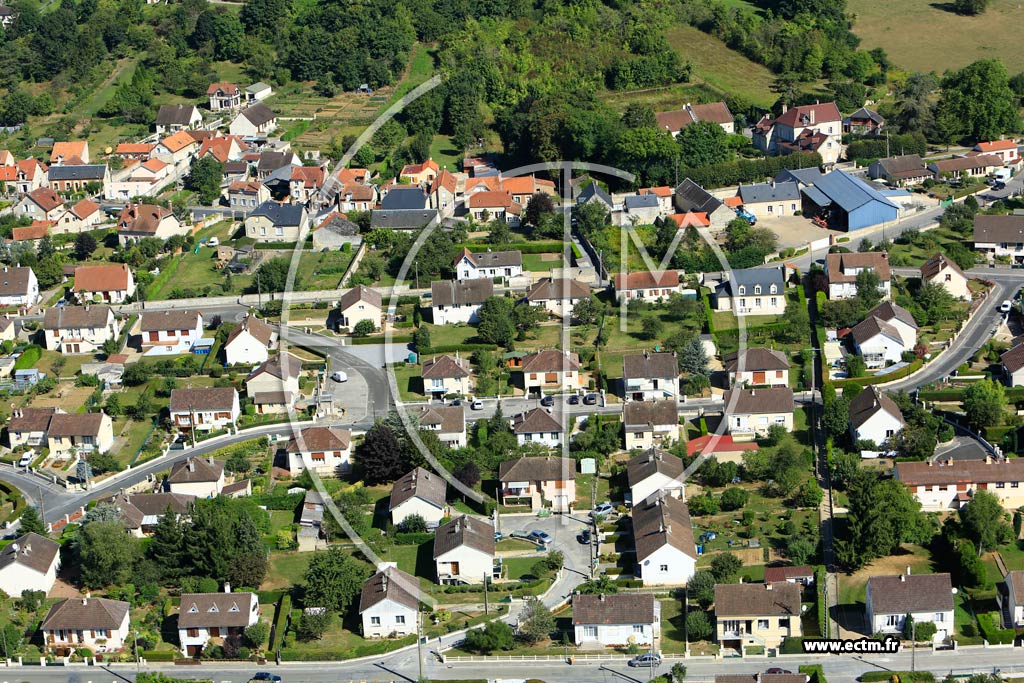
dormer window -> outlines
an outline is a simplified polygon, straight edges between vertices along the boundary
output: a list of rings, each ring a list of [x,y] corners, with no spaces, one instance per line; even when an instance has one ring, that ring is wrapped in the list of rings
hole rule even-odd
[[[208,612],[213,613],[217,613],[220,611],[219,610],[216,605],[212,605],[209,609]]]
[[[771,294],[775,294],[778,292],[777,287],[774,283],[770,287],[770,292]]]
[[[754,294],[757,295],[761,294],[761,285],[755,285],[754,290]]]
[[[194,604],[190,607],[189,612],[190,614],[198,613],[198,609],[196,605]]]
[[[746,290],[745,286],[741,285],[740,285],[738,289],[738,294],[742,295],[746,294]]]

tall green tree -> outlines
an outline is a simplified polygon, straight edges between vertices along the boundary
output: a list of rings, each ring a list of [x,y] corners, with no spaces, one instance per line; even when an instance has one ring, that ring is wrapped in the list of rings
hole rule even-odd
[[[1006,404],[1005,391],[1003,385],[990,379],[987,379],[971,383],[963,393],[963,407],[970,424],[977,429],[1002,425],[1006,414]]]
[[[942,92],[938,107],[938,117],[949,126],[948,132],[954,136],[968,137],[975,140],[994,140],[1008,132],[1019,130],[1020,120],[1016,98],[1009,85],[1009,77],[1001,61],[997,59],[987,59],[974,62],[959,70],[949,72],[941,79]]]
[[[516,324],[514,313],[515,304],[511,298],[500,296],[492,296],[485,301],[481,307],[479,314],[478,335],[483,341],[505,347],[509,349],[516,336]]]
[[[979,555],[994,549],[998,546],[1007,542],[1012,538],[1012,528],[1006,520],[1006,513],[997,496],[987,490],[977,490],[969,501],[959,512],[962,530],[965,536],[973,542],[977,549]]]
[[[220,188],[223,177],[223,164],[213,157],[208,155],[193,162],[185,181],[186,188],[195,192],[200,202],[204,204],[213,204],[220,196]]]
[[[732,153],[726,141],[727,135],[719,124],[711,121],[700,121],[686,126],[676,137],[676,141],[679,147],[681,165],[692,167],[718,163],[729,160]]]
[[[99,588],[130,583],[134,573],[135,564],[140,555],[139,539],[128,533],[123,523],[119,521],[99,521],[85,524],[79,528],[74,545],[77,565],[81,573],[82,584],[90,588]]]
[[[147,556],[162,570],[164,582],[175,582],[185,571],[185,552],[184,541],[185,527],[180,517],[168,507],[158,521],[146,550]]]
[[[46,526],[40,515],[38,509],[32,506],[24,508],[20,519],[19,533],[35,533],[42,536],[47,537],[48,533]]]
[[[338,546],[331,546],[327,551],[315,553],[305,574],[305,595],[304,602],[309,606],[322,607],[338,613],[345,613],[361,590],[368,573],[364,565],[351,556],[350,552]]]
[[[355,455],[356,462],[360,467],[368,484],[386,483],[393,481],[401,477],[405,472],[405,463],[403,457],[403,446],[391,428],[379,420],[367,433],[362,443],[357,447]]]

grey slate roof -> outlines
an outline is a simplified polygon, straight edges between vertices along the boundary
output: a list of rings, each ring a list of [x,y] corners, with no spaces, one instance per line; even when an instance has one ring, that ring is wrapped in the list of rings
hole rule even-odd
[[[438,215],[438,211],[434,209],[409,209],[395,210],[374,209],[371,213],[371,228],[418,229],[434,221]]]
[[[432,296],[431,301],[433,306],[450,306],[473,305],[481,304],[494,294],[494,288],[492,280],[483,278],[457,282],[453,281],[432,281],[431,286]]]
[[[608,206],[609,208],[613,206],[613,202],[612,197],[595,182],[592,182],[581,191],[577,197],[577,203],[587,203],[593,201],[600,201]]]
[[[726,391],[724,395],[724,401],[727,411],[732,414],[759,414],[792,413],[794,409],[793,391],[787,387],[770,387],[772,388],[748,389],[738,389]],[[733,395],[736,395],[736,404],[732,404]]]
[[[39,573],[45,574],[59,553],[60,544],[33,532],[29,532],[19,537],[12,543],[0,550],[0,570],[14,564],[19,564],[30,568]]]
[[[917,330],[918,326],[911,313],[898,305],[891,302],[884,302],[868,313],[868,316],[873,316],[885,321],[889,322],[897,320]]]
[[[255,126],[260,126],[275,119],[276,115],[264,104],[257,102],[247,107],[241,111],[239,115],[244,117]]]
[[[652,495],[634,506],[631,512],[637,561],[641,562],[659,549],[667,545],[676,549],[693,558],[698,557],[694,541],[693,530],[687,505],[683,500],[659,492]]]
[[[129,611],[130,603],[102,598],[69,598],[54,604],[40,625],[40,629],[44,631],[65,629],[70,630],[118,629]]]
[[[885,120],[881,115],[876,112],[865,107],[862,107],[845,118],[847,122],[852,119],[863,120],[870,120],[877,124],[884,124]]]
[[[428,197],[420,187],[398,187],[390,190],[384,198],[380,202],[382,210],[421,210],[427,208]]]
[[[574,594],[572,602],[573,625],[625,625],[654,624],[655,598],[653,594],[623,593],[619,594]]]
[[[661,449],[651,448],[630,459],[627,464],[627,479],[630,487],[634,486],[655,474],[659,473],[671,478],[681,480],[684,469],[683,463],[681,458]]]
[[[107,166],[104,164],[81,164],[77,165],[58,165],[50,166],[48,172],[48,180],[53,181],[79,180],[86,181],[102,181],[107,173]]]
[[[723,202],[712,195],[687,177],[683,182],[678,185],[675,191],[675,204],[677,209],[682,212],[703,212],[709,215],[722,206]]]
[[[463,515],[436,529],[433,550],[434,559],[464,545],[494,557],[495,552],[494,528],[487,522],[467,515]]]
[[[919,612],[933,612],[950,611],[954,608],[950,573],[928,574],[886,576],[871,576],[868,581],[868,589],[874,614],[905,614]]]
[[[878,412],[883,411],[899,419],[903,423],[902,413],[894,401],[886,393],[879,391],[875,386],[870,386],[861,392],[850,402],[848,410],[849,422],[857,429]]]
[[[659,208],[660,204],[659,199],[655,194],[648,194],[646,195],[630,195],[624,198],[624,206],[627,211],[645,208]]]
[[[265,216],[276,226],[293,226],[297,227],[303,224],[305,216],[305,208],[300,204],[283,204],[268,199],[255,209],[249,215],[250,217],[261,216]]]
[[[738,189],[743,204],[754,204],[775,201],[799,201],[800,195],[798,183],[792,182],[768,183],[762,183],[746,185],[740,185]]]
[[[444,508],[446,500],[446,481],[440,476],[422,467],[417,467],[393,483],[389,501],[389,509],[393,510],[403,503],[415,497],[425,501],[440,509]]]
[[[813,185],[824,176],[817,167],[812,167],[801,169],[784,169],[777,174],[774,179],[776,183],[794,181],[806,185]]]
[[[161,125],[179,125],[186,126],[190,125],[192,114],[196,107],[192,105],[161,105],[156,116],[156,124]]]
[[[778,295],[783,295],[785,290],[785,283],[783,273],[780,268],[774,267],[772,268],[758,268],[734,270],[730,279],[722,283],[719,287],[728,290],[731,296],[739,296],[738,287],[742,285],[746,287],[745,296],[755,295],[753,289],[756,285],[762,285],[761,295],[770,295],[770,285],[776,285]]]

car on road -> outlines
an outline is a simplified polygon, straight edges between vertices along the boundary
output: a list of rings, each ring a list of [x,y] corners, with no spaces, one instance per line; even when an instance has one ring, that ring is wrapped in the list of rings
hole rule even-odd
[[[501,541],[504,537],[503,533],[501,532],[494,532],[494,541],[497,542]]]
[[[554,395],[545,395],[540,401],[540,405],[546,407],[550,407],[554,405]]]
[[[997,191],[1005,189],[1006,185],[1005,182],[1001,181],[996,181],[992,186],[992,190]]]
[[[34,457],[34,452],[28,452],[19,460],[18,465],[20,467],[27,467],[32,461]]]
[[[580,399],[579,395],[574,394],[569,397],[567,401],[568,405],[580,405]]]
[[[279,683],[283,680],[281,676],[267,672],[258,672],[250,679],[250,683],[256,682]]]
[[[553,538],[547,532],[540,530],[532,530],[529,535],[530,539],[535,542],[543,545],[547,545],[553,542]]]
[[[598,505],[592,510],[591,515],[601,515],[605,516],[611,514],[614,510],[613,506],[610,503],[606,502]]]
[[[590,544],[591,540],[591,532],[589,528],[585,528],[577,535],[577,539],[580,544],[586,545]]]
[[[331,374],[331,379],[336,382],[342,383],[348,381],[348,377],[346,372],[342,371],[336,371]]]
[[[1007,313],[1011,310],[1012,306],[1011,300],[1004,300],[999,307],[999,311],[1003,313]]]
[[[474,399],[471,404],[471,410],[482,410],[484,406],[482,401],[478,399]]]
[[[639,655],[628,661],[628,666],[633,667],[656,667],[660,666],[662,662],[662,657],[658,654],[649,653],[645,654]]]
[[[791,674],[791,671],[776,667],[766,669],[765,674]]]
[[[584,396],[583,401],[584,405],[596,405],[598,398],[597,393],[589,393]]]

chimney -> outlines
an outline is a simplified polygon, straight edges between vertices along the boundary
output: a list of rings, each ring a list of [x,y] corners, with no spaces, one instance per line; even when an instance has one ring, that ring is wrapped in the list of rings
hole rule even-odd
[[[907,565],[906,570],[906,575],[910,575],[911,573],[911,566],[909,565]]]
[[[815,122],[815,111],[816,110],[812,109],[809,111],[808,118],[809,122],[812,126]]]
[[[784,103],[782,105],[781,111],[783,115],[787,113],[788,109],[788,105]]]
[[[901,583],[904,583],[905,581],[905,575],[902,575],[901,573],[900,578]]]
[[[756,683],[760,683],[761,681],[761,674],[762,673],[759,672],[755,673],[755,679]]]
[[[224,592],[225,594],[229,594],[233,591],[231,591],[231,586],[230,582],[226,581],[225,580],[224,587]]]
[[[601,602],[604,602],[606,597],[603,593],[599,595],[599,598]]]
[[[764,585],[767,591],[772,591],[773,589],[773,585],[772,583],[768,583]]]
[[[992,459],[990,454],[986,453],[985,460],[985,464],[988,465],[992,464]]]

